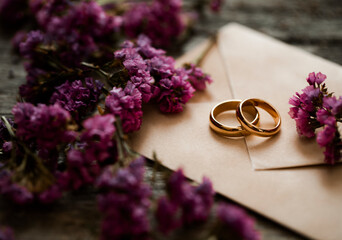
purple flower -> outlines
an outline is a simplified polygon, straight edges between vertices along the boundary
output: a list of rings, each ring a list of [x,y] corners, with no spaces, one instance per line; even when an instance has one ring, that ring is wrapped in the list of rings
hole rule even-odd
[[[0,194],[5,196],[9,198],[13,201],[18,204],[24,204],[32,202],[35,196],[24,187],[12,182],[12,174],[7,170],[4,169],[0,171]]]
[[[115,123],[115,119],[112,115],[106,114],[108,115],[99,116],[101,115],[97,115],[93,116],[95,117],[89,118],[83,122],[83,125],[85,129],[81,136],[81,140],[85,142],[97,141],[102,142],[110,141],[112,139],[115,132],[114,121]]]
[[[341,158],[341,156],[342,144],[341,139],[338,143],[327,145],[324,152],[325,157],[324,161],[327,163],[332,165],[336,163],[336,161],[340,160]]]
[[[45,36],[44,35],[41,31],[37,30],[38,31],[32,31],[28,33],[27,32],[26,38],[27,39],[19,44],[20,52],[22,56],[29,59],[33,58],[36,54],[35,49],[36,51],[36,47],[44,43]]]
[[[206,84],[209,84],[213,82],[209,75],[203,73],[201,69],[194,64],[188,64],[186,65],[185,66],[185,70],[188,76],[188,80],[191,84],[196,90],[200,90],[202,91],[206,88]]]
[[[103,52],[101,45],[112,44],[114,34],[118,32],[121,26],[121,17],[113,16],[108,15],[96,1],[82,1],[81,3],[70,6],[64,15],[51,17],[50,21],[45,21],[45,25],[48,36],[51,36],[64,51],[60,53],[60,57],[64,64],[71,66],[78,66],[82,59],[86,59],[94,53],[96,52],[107,60],[106,57],[108,52]]]
[[[153,47],[152,48],[152,43],[151,41],[146,35],[142,34],[138,36],[137,41],[138,50],[139,52],[144,58],[151,59],[151,58],[160,56],[165,55],[165,51],[161,49],[157,49]]]
[[[16,239],[14,237],[14,233],[12,229],[8,227],[0,226],[0,239],[3,240],[12,240]]]
[[[93,183],[100,173],[104,163],[107,162],[110,164],[115,163],[117,154],[115,144],[113,137],[115,133],[114,120],[115,122],[114,116],[108,114],[103,116],[97,115],[88,119],[83,122],[84,131],[82,132],[80,137],[81,143],[78,147],[78,149],[71,149],[67,154],[67,158],[68,170],[62,175],[65,188],[70,188],[77,189],[84,185]]]
[[[46,190],[38,195],[38,198],[41,203],[48,204],[53,202],[57,199],[59,199],[62,195],[62,190],[61,190],[59,185],[55,184],[51,186]]]
[[[141,109],[142,99],[142,95],[136,87],[129,81],[124,89],[114,87],[112,91],[110,91],[110,95],[108,95],[105,101],[106,111],[115,115],[121,118],[123,129],[125,133],[139,130],[142,122],[142,116],[143,114]]]
[[[107,168],[99,178],[96,185],[103,191],[98,198],[98,203],[100,210],[104,216],[102,227],[101,239],[148,239],[149,228],[148,209],[150,205],[150,199],[151,191],[149,186],[143,183],[144,165],[144,158],[139,158],[135,160],[126,168],[119,169],[115,174],[111,167]]]
[[[11,41],[12,45],[12,49],[13,48],[15,52],[19,52],[20,48],[20,44],[26,40],[26,35],[28,34],[24,31],[21,31],[21,30],[17,32],[16,33],[12,39]]]
[[[173,203],[168,199],[164,196],[164,197],[159,198],[156,212],[156,218],[158,222],[158,228],[162,233],[167,234],[181,226],[181,220],[178,216],[180,211],[177,205]]]
[[[169,196],[169,198],[163,197],[159,199],[156,213],[156,217],[158,221],[158,228],[162,233],[167,233],[179,227],[192,225],[198,223],[204,223],[208,218],[213,202],[214,193],[211,182],[206,178],[203,179],[203,183],[196,187],[189,184],[186,180],[182,170],[179,170],[172,174],[167,185]]]
[[[175,61],[172,57],[168,57],[168,56],[163,55],[161,56],[156,56],[151,59],[149,59],[145,62],[147,62],[148,69],[153,77],[158,80],[164,78],[168,78],[172,76],[175,72]]]
[[[223,0],[211,0],[210,3],[210,7],[213,12],[219,12],[222,6],[222,4]]]
[[[92,159],[87,156],[82,150],[70,149],[67,155],[67,160],[68,168],[66,172],[62,173],[61,177],[63,178],[64,188],[69,189],[77,189],[84,185],[93,183],[100,173],[101,169],[97,161],[92,161]]]
[[[342,97],[339,97],[338,99],[334,96],[330,97],[324,97],[323,100],[323,107],[331,111],[331,112],[334,116],[341,115],[342,115]]]
[[[130,37],[137,37],[141,33],[145,33],[152,41],[156,46],[169,46],[172,42],[172,40],[176,39],[183,32],[185,28],[182,18],[181,7],[182,2],[179,0],[155,0],[149,5],[145,4],[147,3],[136,4],[131,7],[123,16],[123,23],[126,35]]]
[[[316,88],[313,84],[303,89],[302,94],[296,93],[291,99],[290,97],[289,103],[295,107],[290,108],[289,115],[296,121],[296,125],[297,131],[299,135],[305,136],[310,138],[315,136],[315,129],[320,126],[320,122],[315,118],[316,113],[316,109],[321,107],[320,100],[324,95],[320,88]]]
[[[77,80],[71,83],[67,81],[67,82],[57,87],[55,92],[53,94],[50,99],[51,105],[56,103],[69,112],[75,115],[76,119],[80,119],[80,116],[84,116],[88,111],[92,111],[96,105],[98,101],[100,95],[102,91],[103,84],[98,80],[94,80],[91,78],[85,78],[84,83],[80,80]]]
[[[239,207],[228,204],[220,204],[217,209],[217,216],[224,226],[224,227],[229,229],[232,234],[232,239],[238,239],[255,240],[260,239],[260,235],[254,228],[254,223],[253,219],[248,216],[243,209],[239,208]]]
[[[296,95],[289,99],[289,103],[295,107],[290,107],[289,115],[295,120],[298,134],[308,137],[315,137],[315,130],[323,126],[323,129],[317,133],[316,141],[321,147],[325,147],[325,151],[324,153],[325,157],[324,161],[329,164],[333,164],[341,158],[342,142],[338,128],[337,122],[341,121],[342,111],[342,97],[338,98],[338,99],[329,92],[325,86],[325,84],[321,85],[326,78],[326,75],[319,73],[316,74],[313,72],[308,75],[307,82],[310,84],[304,89],[302,94],[296,93]]]
[[[159,83],[160,93],[157,102],[159,103],[159,107],[162,112],[169,113],[177,113],[183,111],[183,105],[190,100],[195,90],[187,80],[186,82],[186,76],[185,78],[181,75],[175,75],[170,78],[171,79],[167,78],[161,79]]]
[[[315,85],[315,82],[318,86],[319,85],[326,79],[326,75],[325,75],[320,72],[316,74],[314,73],[316,72],[312,72],[312,74],[311,72],[307,78],[307,82],[311,85]]]
[[[18,103],[13,107],[12,112],[14,116],[14,121],[17,125],[16,135],[25,142],[38,144],[37,145],[39,149],[54,150],[59,144],[72,142],[75,136],[73,132],[67,130],[67,125],[70,119],[69,113],[57,105],[48,106],[41,104],[37,106],[37,107],[29,103]]]
[[[322,131],[318,132],[317,135],[317,143],[322,147],[324,147],[331,143],[335,136],[336,128],[336,121],[334,117],[329,117],[324,121],[325,125]]]
[[[310,115],[309,113],[301,109],[298,109],[297,117],[295,118],[297,131],[299,135],[305,136],[306,137],[311,138],[315,136],[315,127],[312,125]]]

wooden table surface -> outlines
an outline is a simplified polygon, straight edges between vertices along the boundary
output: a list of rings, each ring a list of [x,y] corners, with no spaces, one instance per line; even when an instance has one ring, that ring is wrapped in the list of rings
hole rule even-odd
[[[342,2],[337,0],[227,0],[225,6],[220,14],[206,14],[196,28],[194,36],[184,45],[183,50],[189,49],[202,39],[213,33],[220,27],[230,22],[237,22],[257,30],[342,65]],[[16,239],[23,240],[88,240],[98,239],[99,233],[101,216],[97,210],[95,192],[89,188],[75,193],[67,195],[57,203],[51,206],[38,206],[22,207],[14,206],[0,198],[0,224],[10,225],[15,231]],[[10,39],[0,32],[0,115],[10,116],[10,110],[15,103],[18,86],[24,81],[25,73],[19,59],[11,54],[10,47]],[[256,219],[257,229],[262,233],[263,239],[292,239],[297,240],[305,238],[257,214],[249,212]],[[161,191],[162,183],[158,182],[154,190]],[[151,174],[151,167],[147,167],[147,174]],[[230,200],[217,196],[222,200],[230,202]]]

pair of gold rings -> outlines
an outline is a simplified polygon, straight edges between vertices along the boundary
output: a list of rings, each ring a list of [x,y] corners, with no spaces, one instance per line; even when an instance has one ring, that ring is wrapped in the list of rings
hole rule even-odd
[[[281,122],[281,118],[279,112],[270,104],[260,99],[252,98],[253,99],[239,100],[227,100],[222,102],[218,104],[211,110],[210,115],[210,125],[211,129],[221,135],[231,137],[239,137],[248,135],[253,134],[263,137],[268,137],[274,135],[280,131]],[[233,127],[225,125],[219,122],[216,118],[220,113],[230,110],[236,110],[236,115],[237,119],[241,125]],[[274,119],[275,126],[271,128],[259,128],[260,115],[256,107],[259,107],[266,111]],[[249,121],[244,113],[250,114],[253,118],[253,120]]]

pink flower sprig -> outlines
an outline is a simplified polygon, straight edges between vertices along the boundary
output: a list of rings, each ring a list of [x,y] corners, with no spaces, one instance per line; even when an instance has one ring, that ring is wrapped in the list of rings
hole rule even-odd
[[[324,161],[329,164],[333,164],[341,159],[342,141],[339,126],[342,122],[342,97],[337,98],[331,93],[329,93],[324,82],[327,76],[319,72],[316,75],[313,71],[306,79],[309,85],[302,90],[302,94],[297,92],[288,102],[294,107],[290,108],[289,114],[296,122],[297,131],[299,135],[311,138],[316,137],[316,140],[320,147],[325,148],[324,154],[325,156]]]

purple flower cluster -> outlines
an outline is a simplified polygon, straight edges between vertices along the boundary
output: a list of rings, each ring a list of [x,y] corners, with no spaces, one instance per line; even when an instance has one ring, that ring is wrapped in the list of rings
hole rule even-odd
[[[171,57],[166,56],[164,51],[151,46],[151,40],[144,35],[140,35],[135,44],[130,41],[126,41],[122,44],[122,48],[114,53],[115,61],[120,61],[128,73],[129,77],[128,81],[124,89],[115,87],[106,98],[106,110],[111,113],[121,118],[125,132],[130,132],[139,130],[142,119],[142,111],[141,109],[142,103],[150,102],[153,98],[159,105],[161,112],[172,113],[181,112],[185,103],[192,97],[195,90],[192,86],[191,83],[198,89],[204,89],[206,83],[210,83],[212,80],[193,64],[186,68],[175,69],[175,60]]]
[[[30,182],[24,180],[19,182],[14,181],[14,172],[10,172],[9,170],[4,169],[0,171],[0,194],[10,199],[14,202],[21,205],[31,203],[35,200],[41,203],[47,204],[52,202],[60,198],[62,194],[62,190],[58,180],[40,192],[38,191],[36,192],[29,188],[35,187],[31,184],[35,184],[33,182],[29,183]],[[38,180],[41,176],[37,176]],[[36,174],[40,174],[37,171]]]
[[[203,73],[202,69],[198,67],[194,64],[186,64],[184,67],[189,78],[189,80],[188,80],[195,89],[198,90],[202,91],[205,90],[206,86],[206,84],[209,84],[213,82],[213,81],[210,76],[204,73]]]
[[[70,120],[70,114],[58,105],[53,105],[49,106],[41,104],[37,106],[35,106],[29,103],[17,103],[12,110],[14,117],[14,121],[17,127],[16,136],[24,142],[36,144],[40,151],[50,151],[56,149],[57,146],[63,143],[71,143],[75,138],[75,132],[67,130],[67,125]]]
[[[34,198],[34,194],[32,193],[26,188],[25,187],[13,182],[12,179],[12,174],[7,170],[4,169],[0,171],[0,194],[9,198],[13,201],[18,204],[24,204],[32,202]]]
[[[32,31],[28,33],[24,36],[18,36],[19,40],[15,40],[14,44],[19,45],[19,51],[22,56],[28,61],[23,64],[27,73],[26,79],[26,83],[20,86],[19,92],[22,97],[27,101],[35,103],[40,101],[41,96],[37,96],[34,92],[34,89],[38,87],[40,83],[40,79],[52,69],[46,68],[46,59],[42,60],[41,55],[37,52],[37,48],[42,46],[46,41],[46,37],[41,31],[37,30],[38,31]]]
[[[129,81],[124,89],[114,87],[110,92],[105,101],[106,111],[111,113],[121,118],[122,124],[123,129],[126,133],[139,130],[142,122],[143,113],[141,108],[142,104],[142,95],[138,89]]]
[[[67,156],[67,171],[63,172],[63,184],[66,189],[77,189],[84,185],[93,183],[100,173],[105,164],[113,164],[116,160],[117,154],[115,142],[113,138],[116,130],[114,124],[115,119],[113,115],[108,114],[103,116],[97,115],[84,121],[83,124],[84,129],[80,136],[80,142],[78,146],[68,151]]]
[[[155,0],[149,4],[145,3],[135,4],[124,14],[123,18],[123,22],[124,28],[126,35],[132,38],[136,37],[142,33],[146,34],[152,41],[156,46],[162,46],[166,47],[170,45],[185,29],[185,25],[182,19],[182,0]]]
[[[97,181],[97,185],[102,191],[98,198],[98,203],[100,210],[104,215],[104,219],[102,225],[102,232],[101,239],[133,239],[140,240],[149,239],[148,235],[150,228],[148,214],[150,203],[149,198],[151,194],[151,190],[149,186],[143,183],[144,169],[144,158],[142,157],[135,160],[126,168],[120,168],[115,174],[112,168],[108,167],[102,174]]]
[[[3,226],[0,226],[0,239],[3,240],[13,240],[15,239],[14,236],[13,230],[11,228]]]
[[[197,186],[190,185],[186,180],[182,170],[177,170],[170,178],[167,187],[168,187],[169,197],[162,197],[159,199],[156,213],[156,218],[158,222],[158,227],[161,232],[167,234],[177,228],[189,226],[199,223],[203,223],[208,219],[213,202],[214,193],[211,182],[206,178],[204,178],[202,183]]]
[[[225,229],[225,234],[226,236],[228,231],[230,234],[230,239],[258,240],[261,239],[260,234],[255,230],[254,225],[254,220],[246,214],[244,210],[236,206],[228,204],[220,204],[217,209],[217,216],[218,220],[222,223]]]
[[[300,135],[311,138],[316,136],[317,143],[322,147],[325,147],[325,163],[333,164],[341,158],[342,143],[341,136],[338,127],[338,122],[341,122],[342,118],[342,97],[337,98],[328,93],[327,89],[323,83],[326,78],[326,75],[319,73],[315,74],[314,72],[309,74],[307,81],[310,85],[303,89],[301,94],[298,93],[289,100],[289,103],[294,106],[290,108],[290,116],[295,120],[298,133]],[[315,130],[323,126],[323,129],[316,134]]]
[[[81,116],[85,116],[88,112],[92,111],[98,102],[99,97],[102,92],[103,83],[98,80],[93,80],[93,78],[85,78],[83,82],[81,80],[77,80],[72,82],[67,81],[67,82],[57,87],[55,92],[52,95],[50,99],[50,104],[56,104],[56,103],[69,112],[73,115],[74,119],[79,120]]]
[[[222,6],[224,0],[211,0],[210,3],[210,7],[213,12],[219,12]]]

